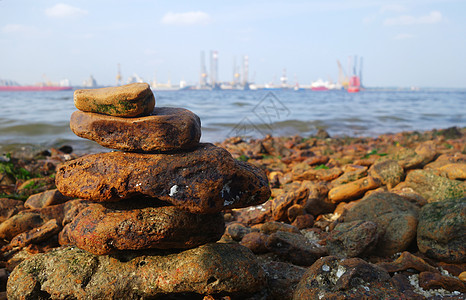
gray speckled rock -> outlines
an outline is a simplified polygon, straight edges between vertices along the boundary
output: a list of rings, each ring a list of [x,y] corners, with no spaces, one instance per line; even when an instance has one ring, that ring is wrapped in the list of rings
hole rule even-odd
[[[129,299],[154,298],[168,295],[179,295],[185,293],[192,293],[205,295],[221,293],[235,296],[242,298],[246,295],[251,295],[264,289],[266,281],[266,275],[250,250],[245,247],[235,244],[208,244],[176,254],[158,255],[143,255],[122,257],[96,256],[74,247],[67,247],[43,254],[38,254],[18,265],[10,275],[7,285],[8,299]]]
[[[354,221],[337,224],[333,230],[332,230],[327,238],[326,244],[329,254],[339,257],[351,257],[362,256],[371,252],[374,248],[378,240],[377,225],[376,223],[369,221],[358,220],[360,221]]]
[[[297,265],[308,266],[314,263],[319,258],[327,254],[326,248],[311,242],[303,235],[299,233],[293,233],[289,232],[277,231],[269,236],[266,242],[266,248],[270,251],[278,255],[283,259]]]

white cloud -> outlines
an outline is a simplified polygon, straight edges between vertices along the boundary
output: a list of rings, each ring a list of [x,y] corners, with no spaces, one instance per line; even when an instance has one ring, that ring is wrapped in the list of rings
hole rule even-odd
[[[424,16],[414,17],[416,16],[405,15],[392,18],[388,18],[384,20],[384,25],[390,26],[397,25],[404,25],[427,24],[433,24],[441,22],[443,18],[442,14],[438,11],[433,11],[429,14]]]
[[[401,33],[395,36],[394,37],[395,40],[404,40],[414,38],[414,35],[407,33]]]
[[[201,11],[191,11],[193,12],[175,13],[169,12],[165,14],[161,20],[161,23],[169,25],[204,25],[209,24],[212,20],[210,16],[206,13]]]
[[[65,4],[61,3],[56,4],[56,5],[46,9],[45,13],[48,17],[57,18],[62,18],[77,17],[85,15],[89,12],[80,8]]]

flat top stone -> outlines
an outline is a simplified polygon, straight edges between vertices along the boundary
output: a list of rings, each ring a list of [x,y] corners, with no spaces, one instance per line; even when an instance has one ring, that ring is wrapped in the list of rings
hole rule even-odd
[[[155,98],[148,84],[146,83],[135,83],[122,86],[93,89],[82,89],[74,91],[74,104],[79,110],[87,112],[92,112],[121,117],[133,117],[150,114],[154,108],[155,104]]]
[[[124,118],[93,113],[88,112],[76,111],[71,115],[70,126],[72,131],[79,136],[94,141],[107,148],[136,152],[165,151],[184,150],[192,148],[198,145],[201,134],[201,122],[198,116],[190,111],[182,108],[164,107],[156,107],[149,116],[133,118]]]
[[[150,154],[115,152],[88,155],[60,165],[56,175],[56,186],[65,195],[100,202],[113,202],[132,198],[139,195],[157,198],[194,213],[217,213],[224,209],[246,207],[259,204],[267,201],[271,194],[267,178],[264,171],[253,165],[236,160],[225,149],[209,144],[201,144],[196,148],[190,151],[170,154]]]

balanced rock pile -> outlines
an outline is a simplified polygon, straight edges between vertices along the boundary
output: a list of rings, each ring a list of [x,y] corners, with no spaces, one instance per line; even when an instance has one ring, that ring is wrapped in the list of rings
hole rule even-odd
[[[215,243],[223,235],[225,227],[222,210],[257,205],[269,199],[270,191],[266,174],[255,166],[234,159],[228,151],[210,144],[199,143],[201,132],[200,118],[193,113],[181,108],[155,107],[155,98],[147,84],[138,83],[121,87],[92,90],[79,90],[75,92],[75,104],[79,111],[72,113],[70,125],[74,133],[117,151],[89,155],[61,164],[56,173],[56,186],[64,196],[83,199],[84,208],[71,218],[59,235],[59,242],[63,247],[47,253],[35,255],[15,268],[8,281],[7,291],[9,299],[36,299],[43,298],[66,299],[102,299],[117,298],[134,299],[167,296],[233,295],[248,297],[261,291],[266,283],[265,274],[250,250],[238,244]]]

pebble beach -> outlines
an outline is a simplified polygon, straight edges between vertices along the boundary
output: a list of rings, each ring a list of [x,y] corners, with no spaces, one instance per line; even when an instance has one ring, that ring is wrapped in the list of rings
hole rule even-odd
[[[203,299],[361,299],[464,299],[465,291],[466,254],[465,250],[466,192],[466,129],[455,127],[423,132],[404,132],[368,138],[332,138],[323,130],[316,136],[267,137],[248,141],[238,137],[228,139],[216,145],[229,151],[237,161],[246,161],[262,169],[267,175],[272,193],[268,201],[256,206],[224,210],[225,231],[214,245],[230,244],[236,249],[224,257],[241,253],[255,269],[246,274],[232,274],[235,286],[246,286],[245,280],[256,285],[241,291],[228,292],[228,280],[224,279],[222,290],[207,289],[213,283],[206,279],[189,292],[163,294],[168,299],[186,299],[190,297]],[[2,236],[1,271],[1,293],[5,299],[8,278],[18,265],[35,257],[51,261],[53,252],[71,251],[76,259],[84,259],[78,248],[60,246],[57,238],[70,217],[86,207],[82,200],[69,199],[56,190],[54,178],[57,166],[77,158],[69,146],[58,149],[46,149],[32,158],[15,158],[14,153],[3,157],[1,181],[2,192],[0,232]],[[114,272],[123,273],[132,269],[122,264],[135,254],[124,253],[125,259],[98,262],[104,264],[118,264]],[[152,254],[162,257],[177,255],[191,262],[190,250],[169,252]],[[164,270],[167,284],[178,281],[179,274]],[[167,262],[156,265],[160,270],[172,268],[167,258]],[[114,299],[129,292],[120,286],[119,295],[113,294]],[[96,280],[102,273],[88,274],[88,280]],[[29,277],[23,277],[18,285],[24,285]],[[216,253],[225,249],[205,249]],[[184,278],[187,282],[196,278]]]
[[[78,136],[95,142],[109,150],[86,155],[74,153],[72,145],[46,149],[28,156],[5,153],[0,160],[0,298],[11,299],[441,299],[464,299],[466,291],[466,128],[453,127],[428,131],[414,131],[368,137],[333,137],[323,129],[310,136],[266,136],[255,140],[234,136],[217,143],[200,142],[202,120],[188,109],[157,106],[148,84],[138,83],[125,86],[74,92],[74,103],[77,109],[70,117],[70,129]]]

